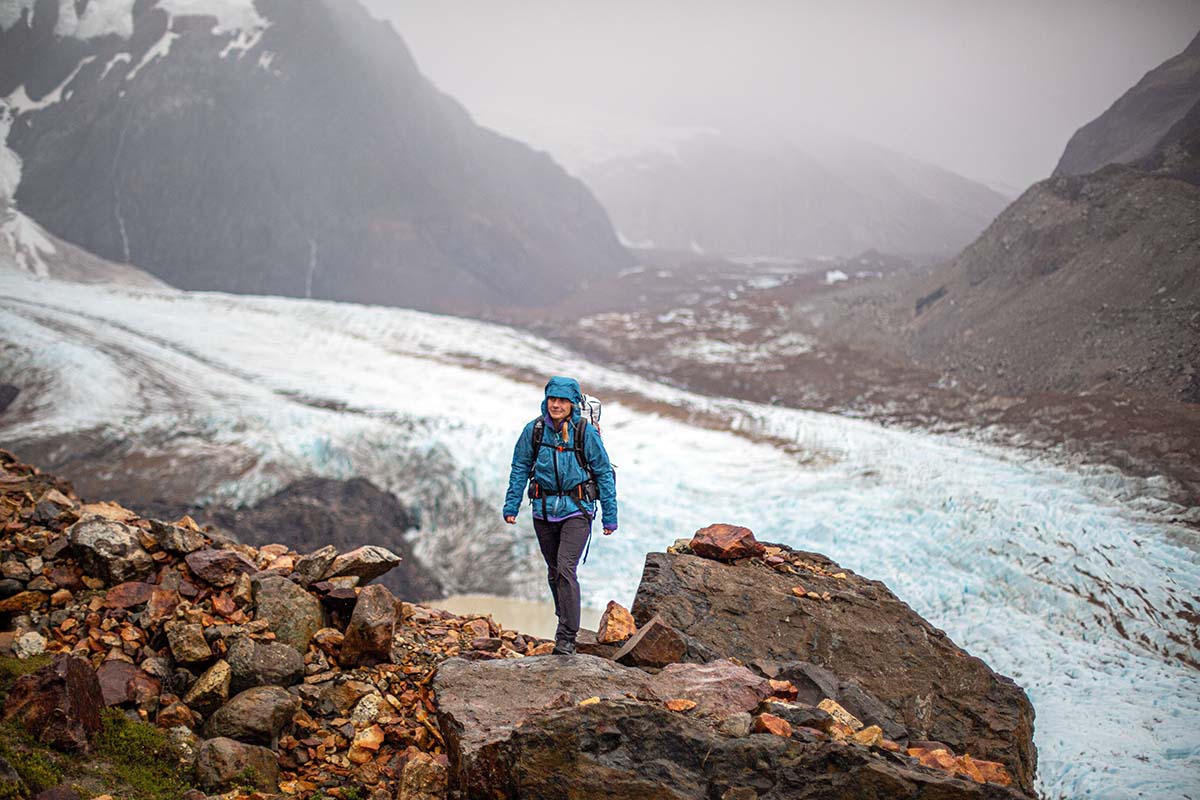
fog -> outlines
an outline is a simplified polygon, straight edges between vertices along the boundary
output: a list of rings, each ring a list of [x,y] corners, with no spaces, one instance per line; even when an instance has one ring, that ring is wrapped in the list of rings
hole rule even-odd
[[[424,72],[441,88],[461,101],[481,123],[542,145],[569,162],[570,136],[549,137],[550,129],[663,131],[663,126],[739,127],[775,131],[820,127],[853,135],[1014,192],[1049,174],[1073,131],[1100,113],[1150,69],[1185,48],[1200,27],[1200,4],[1192,0],[1117,2],[1110,0],[967,2],[952,0],[826,2],[675,0],[616,0],[599,4],[557,0],[365,0],[373,12],[394,22]]]

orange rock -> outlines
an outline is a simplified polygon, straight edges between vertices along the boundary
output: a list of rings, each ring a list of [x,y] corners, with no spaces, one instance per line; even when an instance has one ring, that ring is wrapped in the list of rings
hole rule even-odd
[[[978,760],[973,759],[973,763],[983,780],[986,782],[996,783],[1004,786],[1008,786],[1012,784],[1012,779],[1004,765],[998,762]]]
[[[903,749],[897,742],[887,739],[882,739],[879,746],[890,752],[899,752]]]
[[[238,609],[231,596],[225,592],[221,592],[212,598],[213,609],[219,614],[227,618],[233,615]]]
[[[586,706],[596,704],[600,702],[599,696],[593,696],[580,701],[579,700],[578,706]]]
[[[949,751],[942,749],[929,750],[924,748],[908,748],[907,754],[918,759],[919,763],[924,766],[954,773],[958,767],[958,761]]]
[[[770,679],[769,684],[772,690],[772,695],[789,700],[794,700],[798,694],[798,690],[790,681]]]
[[[624,641],[636,633],[636,625],[630,612],[622,606],[614,601],[609,601],[598,625],[597,640],[602,643],[612,643]]]
[[[0,613],[19,613],[33,611],[41,608],[47,602],[47,596],[41,592],[33,591],[24,591],[0,601]]]
[[[752,728],[753,732],[758,733],[768,733],[784,737],[790,737],[792,733],[792,727],[789,722],[777,716],[767,713],[762,713],[755,717]]]
[[[977,783],[984,783],[985,781],[981,773],[969,755],[965,754],[957,759],[958,763],[956,772],[965,775]]]
[[[491,637],[490,625],[486,619],[478,618],[470,620],[463,625],[463,630],[469,632],[470,638]]]
[[[697,707],[697,702],[688,699],[679,698],[666,701],[666,707],[670,710],[676,712],[685,712]]]
[[[882,731],[879,726],[873,725],[863,729],[852,735],[852,740],[859,744],[870,747],[879,745],[882,741]]]
[[[825,698],[818,704],[818,708],[822,709],[832,716],[834,720],[843,724],[850,728],[852,732],[857,731],[863,728],[863,723],[847,711],[839,704],[835,701],[829,698]]]
[[[727,561],[754,556],[761,556],[765,550],[764,546],[756,540],[751,530],[747,528],[723,523],[719,523],[697,530],[690,543],[691,550],[699,557]]]
[[[801,598],[805,597],[808,593],[807,589],[803,585],[799,585],[792,587],[791,592],[797,597]]]
[[[135,513],[114,502],[104,502],[84,504],[79,511],[81,517],[91,515],[98,516],[119,522],[128,522],[138,518]]]

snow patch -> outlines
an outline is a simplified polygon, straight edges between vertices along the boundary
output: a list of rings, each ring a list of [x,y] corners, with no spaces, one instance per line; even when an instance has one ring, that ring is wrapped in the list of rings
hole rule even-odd
[[[828,270],[825,274],[824,282],[826,285],[830,285],[849,280],[849,278],[847,274],[841,270]]]
[[[28,217],[14,209],[9,209],[7,212],[0,211],[0,254],[7,255],[16,267],[39,277],[49,277],[50,269],[43,257],[57,254],[57,250],[42,228]],[[6,212],[7,218],[2,218]]]
[[[247,52],[256,47],[261,40],[265,29],[259,29],[251,31],[242,31],[229,41],[219,54],[219,57],[223,59],[232,53],[236,53],[239,59]]]
[[[32,26],[34,9],[37,0],[0,0],[0,31],[6,31],[15,25],[27,11],[26,25]]]
[[[59,102],[64,99],[64,90],[85,66],[95,60],[96,56],[87,56],[81,60],[70,74],[56,87],[38,100],[32,100],[28,95],[23,84],[3,99],[16,115],[42,110]]]
[[[181,35],[168,29],[163,35],[145,54],[136,66],[126,75],[125,80],[133,80],[142,68],[152,61],[160,57],[164,58],[169,54],[172,43]]]
[[[0,211],[9,206],[12,202],[21,179],[22,163],[19,156],[7,146],[7,139],[15,114],[4,101],[0,101]]]
[[[257,66],[262,69],[269,72],[276,53],[269,51],[265,51],[260,54],[257,62]]]
[[[158,7],[166,11],[173,16],[213,16],[218,21],[212,30],[214,34],[241,33],[260,31],[266,27],[268,23],[258,12],[252,0],[159,0]]]
[[[103,81],[115,65],[119,63],[129,64],[132,59],[130,54],[126,52],[121,52],[113,56],[106,64],[99,80]]]

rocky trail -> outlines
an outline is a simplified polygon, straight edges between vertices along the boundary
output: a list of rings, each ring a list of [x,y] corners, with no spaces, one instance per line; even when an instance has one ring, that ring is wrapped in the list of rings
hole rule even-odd
[[[499,627],[490,617],[462,617],[397,598],[375,581],[400,561],[386,549],[367,545],[342,554],[330,546],[302,556],[281,544],[255,548],[228,540],[186,518],[172,523],[142,518],[113,502],[82,503],[70,485],[0,452],[0,658],[29,665],[4,696],[0,773],[7,796],[44,800],[102,796],[159,797],[121,784],[102,786],[88,766],[113,719],[160,729],[175,778],[190,786],[183,798],[327,798],[602,797],[723,798],[840,797],[874,791],[891,797],[1010,798],[1033,796],[1032,708],[1021,689],[960,649],[882,587],[816,555],[758,542],[747,529],[715,524],[649,559],[633,614],[611,602],[598,632],[583,632],[577,657],[548,656],[552,643]],[[701,624],[682,605],[699,600],[715,612]],[[677,570],[673,589],[663,583],[663,564]],[[788,661],[766,661],[755,641],[770,655],[791,654]]]

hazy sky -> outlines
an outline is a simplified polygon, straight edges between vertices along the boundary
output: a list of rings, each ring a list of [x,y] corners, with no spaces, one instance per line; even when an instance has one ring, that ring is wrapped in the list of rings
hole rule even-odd
[[[720,127],[734,123],[773,130],[815,122],[978,178],[1020,188],[1049,174],[1072,132],[1104,110],[1147,71],[1183,49],[1200,29],[1200,3],[1196,0],[833,0],[724,0],[364,0],[377,15],[391,18],[427,76],[485,123],[503,129],[515,117],[535,126],[584,118],[671,125]]]

